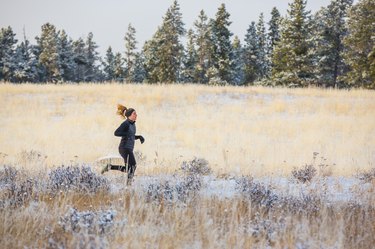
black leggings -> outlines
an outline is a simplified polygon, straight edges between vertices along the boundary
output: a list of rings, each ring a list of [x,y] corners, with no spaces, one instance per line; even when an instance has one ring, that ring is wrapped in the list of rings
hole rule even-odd
[[[124,160],[124,165],[126,166],[112,165],[111,166],[111,170],[119,170],[123,172],[127,172],[128,170],[128,178],[133,177],[136,167],[136,161],[134,155],[133,150],[119,147],[119,152],[120,154]]]

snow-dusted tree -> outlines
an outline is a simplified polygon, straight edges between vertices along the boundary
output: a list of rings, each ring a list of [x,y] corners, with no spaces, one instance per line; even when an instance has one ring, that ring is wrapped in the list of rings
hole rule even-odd
[[[350,86],[369,88],[375,89],[375,13],[375,1],[371,0],[361,0],[349,10],[349,18],[347,23],[349,32],[349,35],[344,40],[344,44],[346,48],[344,56],[346,64],[350,66],[350,71],[343,78],[346,83]]]
[[[180,37],[185,34],[184,24],[182,21],[182,16],[178,2],[174,1],[171,7],[169,7],[163,19],[163,24],[159,27],[151,40],[145,43],[144,50],[145,60],[147,75],[147,82],[153,83],[158,82],[170,83],[177,82],[180,77],[183,52],[183,47],[180,41]]]
[[[282,20],[281,27],[281,37],[274,50],[272,60],[272,82],[277,85],[296,86],[304,87],[309,85],[314,82],[312,54],[311,29],[311,20],[310,11],[306,11],[306,0],[294,0],[289,6],[287,18]]]
[[[44,73],[43,80],[56,82],[61,80],[61,69],[59,51],[59,39],[58,34],[54,25],[49,23],[45,23],[47,24],[42,25],[41,29],[42,29],[40,37],[36,37],[37,42],[40,50],[39,59],[39,63],[41,66]]]
[[[259,41],[257,33],[256,26],[255,22],[251,22],[250,26],[249,27],[245,36],[245,42],[243,51],[244,69],[244,82],[247,84],[253,84],[254,82],[255,81],[259,79],[259,65],[258,61],[259,55]]]
[[[313,34],[315,62],[316,70],[315,69],[318,84],[323,86],[334,87],[341,85],[337,80],[339,76],[343,75],[347,67],[344,62],[342,54],[344,48],[343,44],[343,40],[347,33],[347,28],[344,21],[347,19],[347,12],[352,4],[353,0],[332,0],[330,4],[316,13],[313,25],[314,34]]]
[[[124,80],[125,74],[124,61],[121,55],[121,53],[116,53],[114,59],[114,78],[116,81],[123,82]]]
[[[105,80],[110,81],[114,79],[115,78],[114,71],[115,73],[114,56],[111,46],[107,49],[106,54],[103,63],[103,69],[105,76]]]
[[[212,65],[216,70],[212,70],[210,72],[217,71],[220,82],[216,82],[217,80],[213,83],[211,79],[208,79],[214,84],[221,83],[228,83],[232,82],[232,77],[233,49],[232,50],[231,38],[232,34],[229,29],[231,23],[229,20],[230,15],[226,9],[225,4],[221,4],[216,14],[215,19],[211,23],[211,30],[212,52]]]
[[[145,43],[142,50],[143,51],[144,59],[145,78],[145,82],[150,83],[155,83],[159,82],[160,60],[159,56],[158,55],[160,47],[163,42],[163,40],[160,27],[158,27],[157,31],[156,31],[151,40],[145,42]]]
[[[195,69],[197,61],[197,54],[194,44],[195,46],[194,36],[193,31],[190,29],[187,34],[187,43],[186,48],[183,59],[182,72],[181,77],[181,81],[184,82],[188,83],[197,82],[197,77]]]
[[[266,77],[267,77],[269,68],[269,62],[267,56],[267,43],[266,30],[264,20],[264,15],[265,14],[261,13],[257,24],[256,26],[256,30],[258,42],[258,52],[257,61],[258,67],[259,73],[258,71],[259,78],[260,80]]]
[[[13,71],[15,68],[13,57],[14,57],[15,48],[17,41],[15,38],[16,34],[15,34],[10,26],[6,27],[8,28],[1,28],[0,33],[0,80],[3,80],[10,81],[12,77]]]
[[[233,84],[236,85],[242,85],[244,82],[244,66],[243,53],[243,49],[239,39],[237,36],[235,36],[233,42],[233,76],[232,74]]]
[[[140,83],[144,81],[146,77],[146,73],[144,65],[144,57],[143,53],[139,52],[138,51],[135,55],[135,61],[133,75],[132,82]]]
[[[135,35],[136,35],[136,31],[134,27],[130,24],[128,26],[128,30],[124,37],[125,43],[125,80],[126,82],[130,82],[133,80],[134,76],[135,67],[136,53],[136,45],[137,43]]]
[[[96,49],[98,48],[97,44],[94,42],[93,38],[93,34],[94,33],[90,32],[87,37],[86,42],[86,46],[85,50],[86,54],[86,63],[85,68],[86,66],[85,77],[85,81],[97,81],[99,77],[99,71],[98,66],[99,54]]]
[[[86,68],[87,61],[86,56],[85,41],[81,38],[79,38],[79,39],[73,42],[73,47],[74,57],[73,59],[75,64],[74,69],[74,81],[79,82],[81,82],[85,80]]]
[[[279,10],[275,7],[274,7],[271,12],[271,18],[269,22],[268,23],[268,31],[267,35],[268,39],[268,50],[267,48],[269,58],[273,57],[272,56],[273,50],[277,43],[280,39],[280,24],[281,18]]]
[[[211,38],[210,31],[210,27],[208,23],[208,19],[204,11],[201,10],[197,20],[194,22],[195,34],[196,49],[197,57],[197,61],[195,67],[196,82],[201,83],[208,83],[207,72],[211,64],[211,45],[210,36]]]
[[[58,32],[58,46],[59,56],[60,66],[61,76],[64,81],[74,81],[74,66],[75,68],[74,58],[73,47],[73,43],[72,39],[68,38],[66,32],[63,30]]]
[[[15,82],[33,82],[38,81],[38,59],[35,54],[35,46],[31,45],[24,34],[24,40],[17,47],[14,56],[14,63],[15,67],[13,72],[12,81]]]

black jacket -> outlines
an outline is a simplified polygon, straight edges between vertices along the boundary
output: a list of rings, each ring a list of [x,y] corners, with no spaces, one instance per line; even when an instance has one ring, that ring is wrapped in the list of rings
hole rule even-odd
[[[134,150],[135,139],[138,139],[139,137],[140,136],[135,136],[136,132],[136,127],[135,122],[131,121],[128,119],[127,119],[115,130],[114,134],[115,136],[122,137],[119,147],[121,148]]]

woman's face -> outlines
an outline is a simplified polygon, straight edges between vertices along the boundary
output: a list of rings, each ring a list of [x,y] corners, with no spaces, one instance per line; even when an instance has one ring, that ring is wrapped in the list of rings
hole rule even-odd
[[[137,117],[137,115],[136,111],[131,112],[133,113],[128,117],[131,121],[136,121]]]

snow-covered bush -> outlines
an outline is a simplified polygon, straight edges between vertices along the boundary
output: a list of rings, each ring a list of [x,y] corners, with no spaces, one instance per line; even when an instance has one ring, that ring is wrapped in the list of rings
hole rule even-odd
[[[242,194],[246,197],[250,199],[251,202],[269,208],[275,205],[279,200],[279,199],[278,195],[273,192],[271,186],[266,186],[260,183],[254,182],[253,178],[244,176],[238,179],[236,179],[236,189]]]
[[[193,160],[189,161],[185,161],[182,163],[181,170],[186,173],[196,175],[207,175],[211,173],[212,171],[207,160],[202,158],[194,158]]]
[[[69,232],[75,233],[82,232],[90,234],[104,234],[109,232],[114,225],[114,219],[116,215],[116,211],[110,210],[94,212],[95,211],[83,211],[79,212],[76,208],[71,208],[65,215],[61,217],[58,223],[64,231]]]
[[[307,165],[303,166],[305,167],[299,168],[294,168],[292,171],[292,176],[300,182],[304,183],[308,182],[312,182],[311,181],[317,173],[317,169],[311,164]]]
[[[31,200],[34,192],[34,180],[29,177],[28,178],[26,173],[22,173],[15,168],[11,166],[6,166],[0,170],[0,208],[15,207],[23,206],[26,203]]]
[[[90,167],[86,166],[79,167],[77,166],[62,166],[53,170],[49,173],[48,188],[53,192],[61,190],[73,190],[81,192],[92,193],[99,191],[109,191],[109,182],[104,176],[99,176],[92,171]]]
[[[362,181],[367,183],[368,182],[372,182],[375,178],[375,168],[373,168],[368,171],[364,171],[357,174],[356,177]]]

